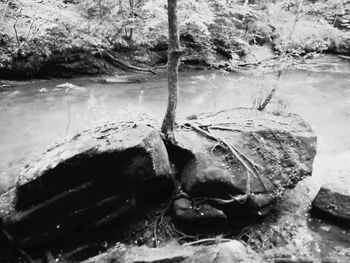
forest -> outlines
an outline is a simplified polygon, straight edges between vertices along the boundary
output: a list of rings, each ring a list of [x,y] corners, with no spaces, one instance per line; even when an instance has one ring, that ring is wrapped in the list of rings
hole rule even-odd
[[[121,67],[120,60],[136,66],[149,67],[160,66],[166,64],[167,36],[167,15],[164,0],[140,0],[62,1],[9,1],[1,0],[0,7],[2,17],[0,27],[1,31],[0,40],[1,45],[0,76],[10,78],[27,78],[38,76],[59,75],[94,74],[111,72],[117,66]],[[349,13],[350,3],[344,0],[324,1],[296,1],[292,0],[274,1],[223,1],[219,0],[199,1],[182,1],[179,5],[179,23],[181,43],[184,53],[181,65],[196,68],[225,68],[234,69],[237,65],[254,62],[254,47],[266,45],[277,55],[286,53],[302,58],[317,53],[326,52],[344,55],[349,55]]]

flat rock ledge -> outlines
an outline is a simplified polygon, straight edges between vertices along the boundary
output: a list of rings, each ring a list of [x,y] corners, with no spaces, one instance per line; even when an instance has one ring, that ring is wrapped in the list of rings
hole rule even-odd
[[[328,219],[349,225],[350,221],[350,185],[340,185],[336,183],[331,184],[323,185],[316,196],[312,204],[312,212],[318,216],[323,218]]]
[[[207,246],[201,245],[198,246],[174,245],[158,248],[136,247],[126,247],[122,245],[119,245],[107,252],[82,262],[85,263],[110,263],[114,262],[131,263],[167,263],[171,262],[182,263],[230,263],[243,262],[258,263],[267,262],[254,252],[248,249],[240,242],[233,240],[231,241]]]

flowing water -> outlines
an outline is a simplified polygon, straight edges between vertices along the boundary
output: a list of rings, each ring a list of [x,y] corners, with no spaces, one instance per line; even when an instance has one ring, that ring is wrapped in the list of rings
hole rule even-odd
[[[318,137],[318,152],[314,166],[314,177],[319,185],[334,180],[350,181],[350,62],[324,55],[282,75],[280,81],[276,82],[276,77],[273,73],[256,75],[249,71],[227,74],[214,71],[180,72],[180,98],[178,108],[178,118],[192,114],[235,107],[249,107],[274,85],[278,87],[274,99],[267,109],[276,112],[291,112],[300,114],[314,129]],[[129,84],[101,84],[89,79],[49,80],[0,90],[0,170],[8,170],[33,151],[37,151],[59,139],[67,138],[82,130],[100,123],[122,119],[133,118],[140,113],[147,112],[160,122],[166,109],[167,90],[166,74],[142,76],[142,82]],[[346,245],[350,245],[349,233],[339,230],[332,238],[342,238]],[[14,178],[3,175],[0,179],[0,190],[13,183]],[[55,86],[69,81],[78,87],[72,88],[59,88]],[[320,222],[314,222],[311,227],[320,232],[326,228]],[[326,234],[332,236],[333,229]]]

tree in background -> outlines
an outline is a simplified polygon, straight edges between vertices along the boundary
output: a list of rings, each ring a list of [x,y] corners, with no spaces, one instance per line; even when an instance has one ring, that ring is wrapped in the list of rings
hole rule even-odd
[[[168,25],[169,35],[168,58],[167,70],[168,78],[168,103],[166,113],[162,124],[161,131],[168,140],[174,140],[174,130],[176,114],[176,110],[179,93],[178,80],[178,70],[181,52],[180,49],[180,44],[178,28],[177,15],[177,0],[168,0]]]

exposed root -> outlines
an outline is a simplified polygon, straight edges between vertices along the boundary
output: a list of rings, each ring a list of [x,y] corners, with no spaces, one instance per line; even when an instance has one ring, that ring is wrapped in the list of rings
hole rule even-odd
[[[213,127],[209,125],[207,127],[207,131],[200,127],[205,127],[205,125],[201,125],[195,124],[191,122],[188,122],[183,125],[185,127],[189,127],[208,138],[216,142],[217,142],[211,150],[212,153],[216,147],[220,146],[229,150],[236,160],[238,160],[240,164],[242,164],[245,169],[247,173],[247,178],[245,198],[240,200],[246,200],[250,197],[251,193],[251,175],[259,178],[266,192],[268,191],[261,177],[257,167],[249,158],[244,155],[234,146],[225,140],[217,136],[212,133],[211,129],[234,130],[228,127],[214,126]],[[233,199],[229,201],[234,201]]]
[[[220,143],[219,142],[217,143],[213,146],[211,150],[211,154],[213,154],[213,152],[214,152],[216,148],[220,146]]]
[[[149,72],[153,74],[155,74],[157,73],[153,70],[155,69],[147,69],[134,66],[127,63],[119,59],[118,59],[113,55],[106,50],[101,48],[101,49],[98,50],[99,54],[103,57],[105,57],[109,59],[113,64],[117,64],[122,66],[128,69],[133,70],[145,72]]]
[[[232,196],[230,195],[231,198],[230,199],[212,198],[211,197],[205,198],[200,198],[200,200],[196,199],[197,203],[198,204],[210,202],[213,203],[220,205],[225,205],[229,204],[234,203],[244,204],[247,200],[249,196],[247,194],[243,194],[243,195]]]
[[[174,226],[173,230],[179,237],[179,239],[186,239],[184,238],[189,239],[197,239],[197,237],[195,236],[190,235],[186,234],[179,230],[175,227]]]
[[[164,217],[160,215],[157,215],[154,220],[149,226],[146,231],[152,231],[153,238],[154,242],[153,242],[155,247],[159,247],[157,246],[163,241],[164,241],[175,238],[178,240],[184,240],[182,239],[190,240],[194,240],[198,239],[194,236],[186,234],[181,231],[175,227],[169,216]]]
[[[146,232],[152,233],[152,238],[153,244],[156,248],[162,243],[174,238],[178,240],[197,240],[197,237],[186,234],[176,228],[171,218],[168,214],[175,199],[180,198],[175,196],[175,190],[173,196],[166,205],[157,211],[155,211],[151,214],[148,215],[148,218],[152,221],[145,228],[147,230],[141,229],[137,232],[147,233]]]
[[[158,243],[157,232],[157,223],[158,219],[156,219],[154,225],[153,233],[155,242],[155,246],[158,247]]]

